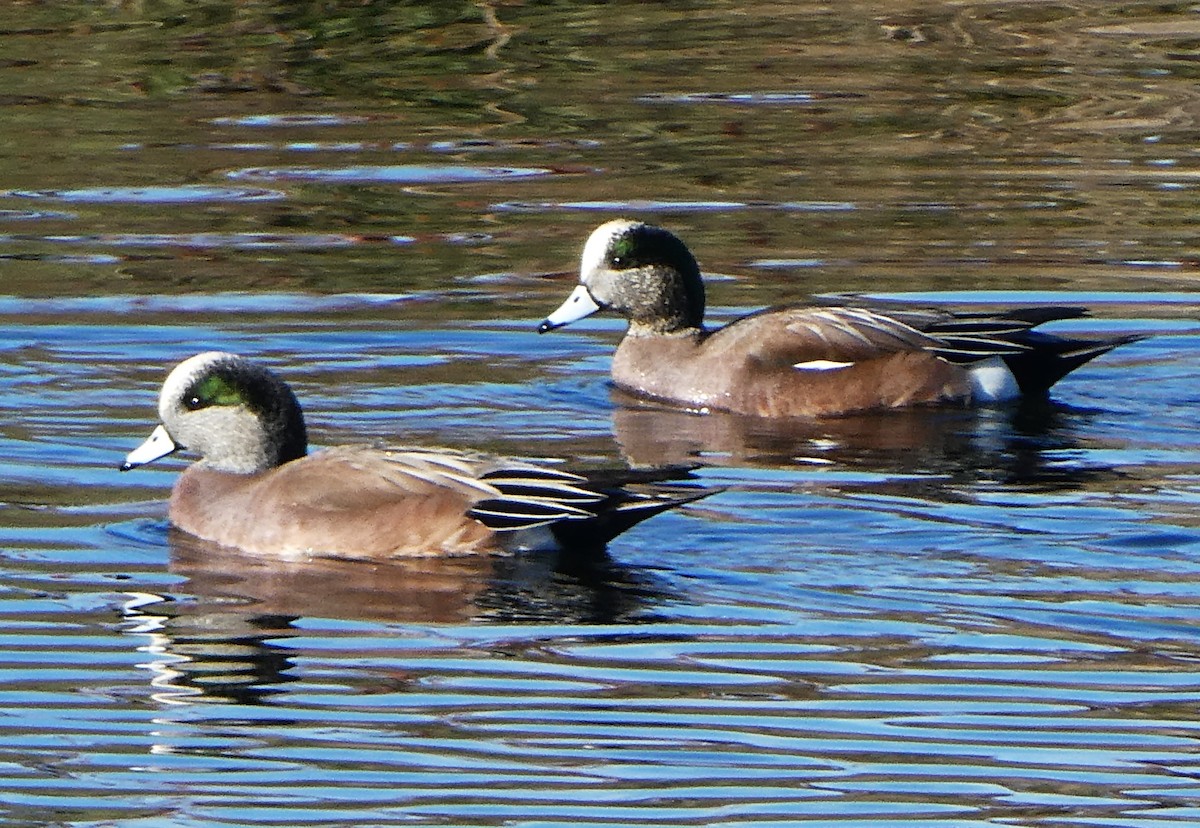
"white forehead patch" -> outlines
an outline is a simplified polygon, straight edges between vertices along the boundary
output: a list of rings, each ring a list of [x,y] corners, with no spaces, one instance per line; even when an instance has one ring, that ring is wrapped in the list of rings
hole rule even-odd
[[[623,219],[615,219],[601,225],[592,232],[586,242],[582,253],[580,271],[582,276],[602,266],[607,258],[606,254],[612,241],[633,227],[637,226],[639,222]]]
[[[207,370],[209,366],[218,361],[240,359],[235,355],[227,352],[209,351],[191,357],[178,364],[170,373],[164,382],[159,398],[159,417],[165,420],[168,412],[174,409],[182,400],[184,394],[197,377]]]

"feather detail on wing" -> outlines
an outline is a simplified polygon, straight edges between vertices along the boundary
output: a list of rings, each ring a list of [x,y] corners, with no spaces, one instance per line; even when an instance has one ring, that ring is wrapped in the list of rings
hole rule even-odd
[[[743,318],[713,333],[713,339],[741,338],[747,340],[746,351],[764,363],[808,366],[814,370],[845,366],[899,352],[925,350],[938,344],[937,340],[899,319],[864,308],[808,308],[775,309]]]
[[[738,337],[751,341],[748,352],[768,364],[786,363],[802,370],[826,370],[906,351],[925,351],[951,363],[967,364],[994,357],[1011,357],[1031,352],[1041,346],[1043,336],[1031,330],[1048,321],[1077,318],[1086,315],[1086,310],[1078,307],[1040,307],[1000,311],[956,313],[942,310],[848,307],[809,307],[774,309],[748,316],[714,333],[713,337]]]
[[[306,496],[304,487],[282,487],[280,497],[285,497],[292,508],[321,510],[337,503],[343,508],[396,501],[405,498],[457,498],[468,515],[496,532],[510,532],[551,525],[555,533],[579,542],[606,541],[627,527],[660,512],[711,493],[691,487],[657,482],[687,477],[689,468],[669,468],[650,471],[606,470],[584,475],[507,459],[442,449],[431,450],[361,446],[343,446],[319,451],[300,463],[318,461],[330,470],[322,485]],[[566,525],[579,526],[576,538]],[[279,476],[286,484],[286,469]]]
[[[641,475],[628,471],[625,476],[611,472],[601,472],[591,479],[579,475],[541,467],[515,467],[492,470],[481,477],[498,490],[498,496],[483,499],[473,504],[467,513],[495,531],[514,531],[554,525],[557,534],[567,531],[564,524],[578,522],[604,524],[603,535],[607,537],[652,515],[710,493],[683,486],[646,485],[644,491],[627,488],[627,484],[636,483]],[[658,471],[648,479],[659,480],[687,475],[687,470],[666,469]]]
[[[923,330],[937,340],[938,344],[926,350],[952,363],[967,364],[997,356],[1006,357],[1030,353],[1044,344],[1046,335],[1033,332],[1033,328],[1045,322],[1079,317],[1085,315],[1085,309],[1072,307],[1048,307],[990,313],[947,313],[941,318],[928,324]]]
[[[495,489],[497,495],[474,503],[468,513],[492,529],[499,531],[527,529],[567,520],[595,518],[596,513],[588,508],[604,500],[604,494],[586,488],[586,479],[575,474],[537,467],[518,466],[499,468],[481,475],[482,480]]]
[[[443,451],[425,451],[417,449],[395,449],[363,455],[372,459],[366,461],[375,464],[384,480],[401,489],[416,492],[429,487],[456,489],[472,497],[487,496],[495,493],[495,488],[481,480],[478,471],[479,461],[467,453]]]

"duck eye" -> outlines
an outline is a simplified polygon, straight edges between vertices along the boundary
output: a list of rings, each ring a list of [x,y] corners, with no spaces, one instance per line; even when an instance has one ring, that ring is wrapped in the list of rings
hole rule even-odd
[[[209,374],[192,386],[183,396],[183,405],[190,411],[194,411],[211,406],[236,406],[243,402],[237,388],[224,378],[215,374]]]
[[[614,268],[625,268],[635,266],[634,257],[635,249],[633,240],[625,237],[617,240],[613,243],[609,249],[608,261],[610,266]]]

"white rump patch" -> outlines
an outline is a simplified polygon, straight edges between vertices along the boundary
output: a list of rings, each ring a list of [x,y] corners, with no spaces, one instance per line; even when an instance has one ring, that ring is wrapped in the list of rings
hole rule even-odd
[[[855,362],[842,362],[827,360],[813,360],[794,364],[794,368],[801,371],[828,371],[844,369],[853,366]]]
[[[513,552],[544,552],[557,550],[561,547],[548,524],[521,529],[516,531],[503,533],[500,540],[505,550]]]
[[[968,369],[972,389],[973,399],[978,402],[1001,402],[1013,400],[1020,396],[1020,389],[1013,374],[1001,357],[996,356],[974,363]]]

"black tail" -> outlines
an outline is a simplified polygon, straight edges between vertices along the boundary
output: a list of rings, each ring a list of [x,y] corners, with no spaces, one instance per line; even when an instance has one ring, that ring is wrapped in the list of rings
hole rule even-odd
[[[1143,339],[1143,335],[1128,335],[1100,340],[1074,339],[1029,331],[1027,340],[1031,350],[1017,354],[1005,355],[1003,359],[1013,374],[1024,396],[1044,395],[1058,381],[1087,362],[1125,344]]]
[[[672,467],[649,470],[603,470],[581,474],[519,466],[496,470],[480,477],[498,490],[499,496],[477,501],[467,513],[496,532],[515,532],[547,526],[561,548],[601,548],[613,538],[640,522],[667,510],[704,497],[717,491],[679,483],[664,483],[689,478],[691,467]]]
[[[1138,334],[1102,339],[1076,339],[1034,331],[1035,327],[1048,322],[1084,317],[1088,314],[1085,308],[1066,306],[1050,306],[1014,309],[996,313],[955,313],[923,326],[923,331],[937,338],[938,344],[928,349],[949,362],[966,365],[993,357],[1001,357],[1012,372],[1024,396],[1043,395],[1059,380],[1087,362],[1121,345],[1144,338]]]
[[[708,496],[717,490],[677,485],[656,484],[635,490],[623,487],[613,490],[606,501],[595,508],[596,513],[593,519],[563,521],[552,525],[551,529],[561,547],[575,549],[600,548],[619,535],[639,523],[663,512]]]

